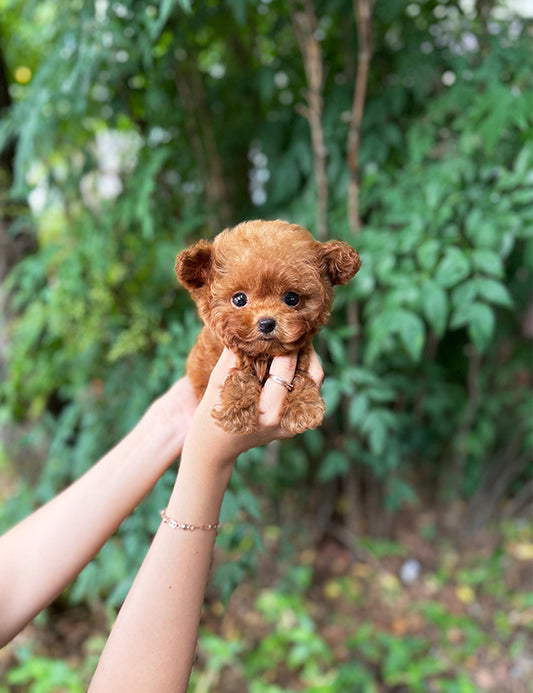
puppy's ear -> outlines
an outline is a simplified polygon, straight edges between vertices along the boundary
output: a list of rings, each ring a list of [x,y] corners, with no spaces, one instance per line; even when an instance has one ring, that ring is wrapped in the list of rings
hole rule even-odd
[[[330,280],[333,285],[345,284],[356,274],[360,267],[361,263],[359,255],[351,246],[341,241],[328,241],[321,244],[319,252],[322,263]]]
[[[178,280],[191,292],[199,289],[209,283],[212,265],[212,244],[206,240],[201,240],[178,254],[176,260],[175,269]]]

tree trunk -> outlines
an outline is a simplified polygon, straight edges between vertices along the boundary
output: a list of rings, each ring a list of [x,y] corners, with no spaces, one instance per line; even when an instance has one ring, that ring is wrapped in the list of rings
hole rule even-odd
[[[361,225],[359,205],[360,189],[359,158],[362,124],[365,105],[371,54],[372,0],[354,0],[354,9],[356,17],[358,45],[358,59],[351,116],[348,130],[347,143],[347,163],[349,176],[348,185],[348,219],[350,228],[353,234],[357,234]]]
[[[186,66],[176,70],[176,87],[185,113],[185,125],[202,182],[208,211],[208,224],[212,234],[216,234],[232,222],[232,212],[221,159],[218,149],[213,123],[209,111],[202,77],[194,66]]]
[[[359,206],[359,154],[362,123],[365,104],[371,53],[370,43],[372,15],[372,0],[354,0],[354,9],[357,27],[358,47],[358,57],[351,117],[347,138],[347,166],[349,175],[347,197],[348,220],[350,229],[354,236],[359,232],[361,225]],[[347,502],[346,523],[352,532],[358,532],[357,517],[361,515],[362,493],[357,484],[361,485],[364,474],[358,474],[353,468],[348,471],[348,479],[346,491]],[[346,323],[353,330],[349,340],[347,353],[349,364],[354,365],[358,362],[359,348],[359,307],[357,302],[348,302],[346,310]],[[381,484],[371,472],[366,474],[365,494],[379,503]],[[367,503],[366,516],[368,527],[372,533],[381,534],[383,529],[377,522],[372,507]]]
[[[323,59],[321,47],[317,36],[318,24],[312,0],[302,0],[301,4],[293,1],[292,22],[294,30],[302,55],[308,88],[307,93],[307,104],[298,106],[298,111],[308,120],[310,128],[314,167],[314,173],[317,192],[317,227],[316,231],[318,239],[323,242],[327,240],[329,236],[327,214],[329,194],[327,174],[327,150],[325,142],[322,119],[323,115]]]

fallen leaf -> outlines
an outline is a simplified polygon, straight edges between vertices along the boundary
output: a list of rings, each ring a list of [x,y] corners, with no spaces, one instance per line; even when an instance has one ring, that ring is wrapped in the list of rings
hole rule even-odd
[[[471,587],[467,585],[459,585],[455,591],[456,596],[462,603],[467,604],[471,604],[475,599],[475,593]]]
[[[379,576],[379,581],[383,589],[390,591],[396,591],[400,588],[401,584],[399,580],[395,575],[391,573],[386,572]]]
[[[356,563],[353,567],[351,571],[356,577],[365,578],[370,574],[371,570],[370,566],[366,564],[362,563]]]
[[[493,676],[489,670],[485,668],[480,668],[474,675],[476,683],[479,687],[486,690],[490,690],[494,685],[495,681]]]
[[[525,561],[529,561],[533,560],[533,543],[527,542],[521,542],[509,545],[508,550],[511,555],[518,560]]]
[[[463,640],[463,632],[457,627],[450,627],[446,632],[447,641],[453,644],[457,644]]]
[[[312,549],[304,549],[299,556],[299,563],[305,565],[309,565],[313,564],[316,558],[316,551]]]
[[[327,597],[331,599],[335,599],[341,596],[343,592],[342,586],[340,585],[338,581],[334,580],[330,580],[325,584],[323,589],[324,593]]]
[[[408,626],[406,619],[401,617],[395,619],[392,623],[391,628],[392,632],[397,635],[403,635],[407,632]]]

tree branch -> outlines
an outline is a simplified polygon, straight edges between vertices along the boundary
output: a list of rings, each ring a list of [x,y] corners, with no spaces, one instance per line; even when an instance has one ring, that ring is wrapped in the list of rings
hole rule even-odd
[[[212,233],[219,233],[221,226],[227,226],[231,221],[231,212],[228,193],[224,177],[222,164],[216,141],[213,125],[208,109],[204,86],[201,77],[194,67],[185,68],[176,70],[176,83],[177,91],[183,105],[185,117],[185,125],[204,187],[207,206],[209,211],[208,222]]]
[[[294,31],[302,55],[308,88],[306,94],[307,104],[296,109],[308,120],[310,126],[315,178],[317,190],[317,235],[320,241],[327,241],[328,235],[327,209],[329,193],[326,167],[327,161],[327,149],[325,143],[322,120],[323,112],[323,100],[322,96],[323,80],[323,60],[321,47],[317,37],[318,24],[312,1],[306,0],[299,2],[293,0],[291,17]]]
[[[371,39],[372,0],[353,0],[357,26],[358,46],[358,57],[351,117],[348,128],[347,143],[348,193],[348,219],[350,229],[354,235],[358,233],[361,225],[359,211],[359,151],[361,136],[361,129],[365,103],[371,54],[370,37]],[[359,488],[362,479],[353,466],[348,473],[346,481],[347,512],[345,520],[351,530],[357,532],[359,528],[358,514],[360,514],[361,496]],[[359,317],[359,307],[357,301],[349,301],[346,308],[346,324],[354,330],[348,341],[348,363],[355,365],[359,357],[360,322]],[[367,491],[379,492],[380,482],[370,472]],[[368,519],[375,531],[377,527],[376,518],[368,511]]]
[[[361,224],[359,206],[359,154],[363,116],[365,104],[371,55],[372,5],[372,0],[353,0],[357,26],[358,50],[358,62],[355,83],[351,117],[348,130],[347,143],[347,163],[349,176],[348,185],[348,219],[350,228],[353,234],[358,234]]]
[[[523,445],[523,431],[519,429],[517,433],[512,437],[502,449],[498,451],[490,461],[486,463],[484,475],[476,491],[468,503],[464,527],[468,533],[477,530],[492,517],[508,489],[510,484],[530,463],[530,456],[520,452]]]

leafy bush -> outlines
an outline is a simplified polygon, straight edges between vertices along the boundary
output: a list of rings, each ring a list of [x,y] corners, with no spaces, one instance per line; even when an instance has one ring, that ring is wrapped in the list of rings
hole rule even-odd
[[[6,683],[16,686],[25,686],[24,690],[28,693],[47,693],[52,690],[63,690],[72,693],[82,693],[86,690],[83,678],[71,667],[65,661],[33,656],[12,669],[6,676]],[[13,690],[4,688],[0,682],[0,691]]]
[[[227,595],[249,566],[260,543],[257,532],[242,529],[240,518],[290,520],[287,498],[302,512],[319,509],[327,529],[340,519],[352,534],[389,531],[396,510],[423,497],[467,500],[472,527],[491,515],[505,494],[520,488],[531,438],[529,341],[523,327],[532,271],[531,190],[533,167],[528,96],[531,86],[528,26],[523,18],[498,19],[498,7],[488,23],[456,2],[375,3],[373,19],[374,47],[359,157],[362,229],[355,237],[347,221],[346,125],[352,104],[356,61],[352,3],[333,0],[315,7],[325,72],[322,121],[328,157],[329,233],[356,245],[364,263],[354,282],[338,291],[331,322],[315,343],[328,373],[323,389],[329,413],[324,427],[269,450],[243,455],[224,511],[232,529],[220,541],[241,549],[241,561],[226,567],[219,580]],[[291,218],[317,232],[313,149],[300,101],[306,99],[306,74],[294,32],[292,3],[227,2],[192,7],[186,2],[100,4],[78,2],[29,4],[8,0],[0,34],[15,36],[5,49],[14,104],[0,122],[0,147],[16,142],[12,194],[31,201],[39,249],[14,267],[2,289],[10,296],[9,371],[0,389],[2,418],[29,427],[35,448],[48,448],[36,488],[5,509],[2,520],[7,525],[81,474],[136,422],[149,402],[183,372],[185,359],[199,328],[189,297],[175,286],[174,254],[194,238],[213,234],[227,224],[254,216]],[[119,603],[139,562],[172,481],[170,473],[71,591],[74,599],[95,599],[102,594]],[[31,74],[29,82],[16,71],[22,65]]]
[[[242,678],[254,693],[277,693],[281,691],[299,690],[302,684],[309,693],[342,693],[347,690],[352,690],[356,693],[372,693],[377,690],[372,677],[365,668],[354,663],[336,663],[331,647],[317,631],[316,623],[309,615],[308,604],[300,597],[275,590],[263,591],[256,601],[257,611],[272,629],[257,643],[225,639],[208,632],[200,638],[200,651],[206,659],[205,669],[200,673],[193,673],[192,685],[197,690],[204,690],[208,680],[214,684],[224,669],[231,668],[239,671]],[[274,674],[286,668],[295,675],[300,685],[297,689],[282,687],[272,682]]]

